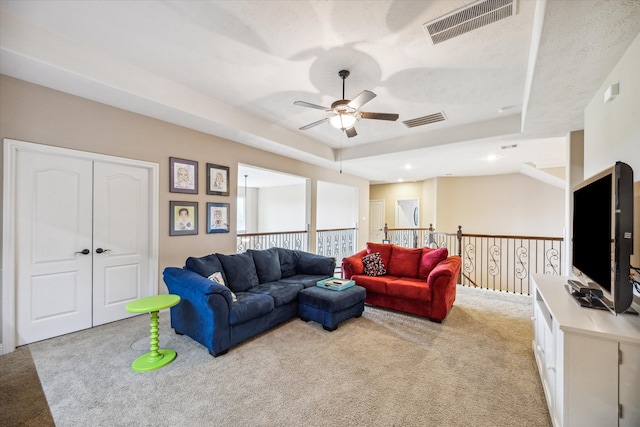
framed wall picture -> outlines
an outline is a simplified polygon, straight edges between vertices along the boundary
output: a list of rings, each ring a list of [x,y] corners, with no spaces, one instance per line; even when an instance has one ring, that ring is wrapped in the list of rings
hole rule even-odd
[[[170,157],[170,192],[196,194],[198,193],[198,162],[194,161]]]
[[[209,202],[207,205],[207,233],[229,233],[229,220],[230,216],[229,211],[230,203],[217,203]]]
[[[189,235],[198,235],[198,202],[170,201],[170,236]]]
[[[229,167],[207,163],[207,194],[214,195],[229,196]]]

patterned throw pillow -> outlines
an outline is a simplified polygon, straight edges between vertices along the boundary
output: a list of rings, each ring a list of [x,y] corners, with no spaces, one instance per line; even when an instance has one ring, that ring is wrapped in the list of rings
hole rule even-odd
[[[386,274],[386,270],[380,253],[376,252],[367,255],[362,258],[365,274],[371,276],[381,276]]]
[[[208,279],[221,285],[226,287],[223,276],[221,272],[215,272],[209,276]],[[233,302],[237,301],[237,297],[235,293],[231,291],[232,299]]]

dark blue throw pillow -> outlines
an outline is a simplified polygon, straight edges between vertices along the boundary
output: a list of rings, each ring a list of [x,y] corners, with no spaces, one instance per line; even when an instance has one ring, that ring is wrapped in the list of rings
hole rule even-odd
[[[279,256],[281,268],[281,277],[284,278],[290,277],[296,274],[296,268],[298,261],[298,255],[296,251],[290,249],[282,248],[277,248]]]
[[[206,278],[210,277],[213,273],[220,272],[223,274],[223,279],[226,281],[225,273],[223,267],[215,253],[202,257],[198,258],[194,257],[189,257],[186,262],[185,268],[192,271],[197,273]]]
[[[221,263],[224,268],[224,272],[226,277],[226,285],[234,292],[243,292],[254,286],[258,285],[259,281],[253,259],[250,254],[245,252],[241,254],[226,255],[222,254],[216,254]]]
[[[280,262],[277,248],[271,248],[266,250],[254,250],[250,249],[246,252],[250,253],[253,258],[258,278],[260,283],[265,283],[279,280],[282,276]]]

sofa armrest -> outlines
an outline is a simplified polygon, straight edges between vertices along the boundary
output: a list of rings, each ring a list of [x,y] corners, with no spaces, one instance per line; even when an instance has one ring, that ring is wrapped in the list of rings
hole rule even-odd
[[[351,256],[343,258],[342,263],[342,268],[343,278],[350,279],[353,275],[364,274],[364,265],[362,261],[363,257],[367,255],[367,251],[368,250],[364,249]]]
[[[456,288],[461,267],[461,258],[458,256],[449,256],[448,258],[438,263],[429,275],[427,280],[432,290],[432,317],[438,320],[443,320],[453,305],[456,295]]]
[[[185,334],[206,347],[214,354],[224,353],[230,346],[230,328],[229,323],[232,300],[230,289],[211,281],[190,270],[173,267],[169,267],[164,270],[163,275],[164,280],[170,293],[181,296],[181,302],[170,309],[171,325],[178,333]]]
[[[166,267],[163,273],[164,280],[168,287],[174,285],[186,287],[195,293],[204,295],[219,294],[228,302],[228,306],[231,306],[232,300],[231,291],[226,287],[206,278],[195,272],[184,268],[170,267]]]
[[[310,253],[302,251],[296,251],[298,256],[297,258],[296,273],[303,274],[333,276],[335,271],[336,262],[335,258]]]

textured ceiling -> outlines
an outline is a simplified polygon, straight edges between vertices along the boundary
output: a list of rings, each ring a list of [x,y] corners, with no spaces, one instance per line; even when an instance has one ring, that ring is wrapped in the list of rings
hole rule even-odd
[[[513,16],[433,46],[421,25],[474,2],[462,0],[392,1],[1,1],[0,6],[0,73],[312,163],[382,182],[421,180],[437,176],[466,176],[515,172],[530,173],[535,169],[565,165],[564,135],[583,128],[583,109],[640,30],[640,0],[518,0]],[[297,99],[325,106],[342,97],[342,83],[337,74],[340,69],[349,69],[345,97],[350,100],[366,88],[378,95],[361,110],[399,114],[399,121],[360,120],[356,126],[358,136],[349,138],[326,123],[302,132],[297,128],[328,116],[322,111],[293,105]],[[443,111],[446,121],[408,129],[402,121]],[[492,163],[486,159],[490,154],[498,157]]]

